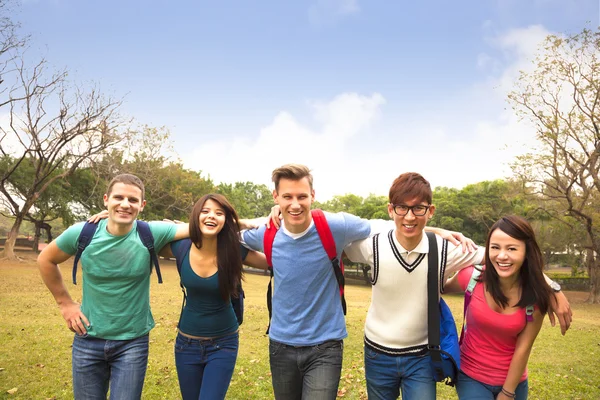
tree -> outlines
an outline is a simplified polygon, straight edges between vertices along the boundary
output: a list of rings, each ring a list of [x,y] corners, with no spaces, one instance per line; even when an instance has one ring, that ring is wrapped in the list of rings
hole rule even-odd
[[[589,250],[588,264],[591,285],[588,302],[600,303],[600,180],[599,175],[600,162],[600,31],[585,29],[580,33],[564,37],[553,35],[547,37],[535,62],[535,69],[531,72],[522,72],[514,90],[509,95],[509,100],[520,117],[535,125],[537,141],[539,145],[537,149],[518,158],[514,166],[515,173],[527,180],[536,194],[558,206],[560,213],[571,217],[583,225],[586,235],[583,246]]]
[[[84,91],[77,87],[70,87],[66,79],[66,72],[55,73],[47,77],[46,61],[42,60],[31,68],[26,67],[25,57],[21,55],[14,61],[15,69],[15,81],[3,104],[10,104],[9,123],[5,126],[0,126],[0,157],[10,157],[15,161],[0,170],[0,194],[9,206],[15,219],[5,245],[4,256],[10,259],[15,259],[14,246],[22,222],[42,194],[58,181],[66,179],[87,162],[120,142],[128,134],[118,131],[123,122],[116,111],[122,102],[104,98],[95,87],[88,91]],[[17,192],[10,181],[22,163],[29,163],[34,167],[30,185],[21,192],[25,194],[25,202],[19,202]]]
[[[218,185],[217,192],[227,197],[236,210],[240,218],[257,218],[269,215],[274,204],[272,193],[265,184],[255,184],[251,182],[236,182],[234,185],[230,184],[222,183]]]

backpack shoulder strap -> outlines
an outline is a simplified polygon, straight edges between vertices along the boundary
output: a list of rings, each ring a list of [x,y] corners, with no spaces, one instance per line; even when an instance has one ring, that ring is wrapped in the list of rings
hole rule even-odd
[[[332,264],[335,276],[338,283],[343,312],[345,316],[347,309],[344,293],[345,284],[344,271],[344,266],[342,260],[338,259],[336,245],[327,220],[322,210],[318,209],[314,209],[310,211],[315,224],[315,226],[325,250]]]
[[[85,223],[79,235],[77,245],[77,251],[75,255],[72,273],[73,284],[77,284],[76,280],[77,266],[80,258],[82,254],[86,247],[90,244],[95,232],[98,225],[97,223],[85,222]]]
[[[478,267],[474,267],[469,282],[465,291],[467,293],[472,294],[473,291],[478,281],[478,279],[481,274],[482,270],[477,268]]]
[[[187,294],[184,286],[181,280],[181,273],[183,261],[187,252],[190,250],[192,243],[190,238],[180,240],[179,246],[177,248],[176,252],[172,252],[176,259],[176,264],[178,273],[180,277],[180,287],[183,293],[183,297],[180,315],[179,321],[181,320],[184,308],[187,298]],[[179,328],[179,322],[178,323]]]
[[[478,266],[474,266],[470,279],[467,286],[465,290],[463,310],[463,324],[460,336],[459,343],[462,344],[463,339],[467,329],[466,313],[471,300],[474,289],[483,270],[476,267]]]
[[[529,305],[527,306],[526,307],[526,322],[533,322],[534,305]]]
[[[270,323],[272,315],[272,284],[273,274],[272,253],[272,249],[274,240],[278,230],[275,226],[271,223],[269,227],[265,231],[263,239],[263,249],[268,265],[268,269],[270,273],[270,278],[266,298],[267,296],[267,306],[269,314],[269,326],[267,327],[266,334],[268,334],[270,329]]]
[[[173,252],[174,257],[175,255],[178,274],[181,276],[181,272],[183,260],[184,259],[186,254],[189,250],[192,244],[191,239],[187,238],[188,239],[184,239],[180,240],[180,242],[176,252]]]
[[[136,221],[137,231],[139,236],[141,240],[144,245],[148,250],[150,254],[151,260],[150,269],[152,272],[152,265],[154,265],[156,270],[159,285],[163,282],[159,264],[158,259],[154,245],[154,239],[148,223],[144,221],[138,220]]]
[[[278,229],[271,223],[269,227],[265,231],[263,239],[263,249],[270,269],[272,269],[272,249],[275,236],[277,233]]]
[[[428,263],[427,284],[427,294],[428,304],[427,308],[428,332],[428,349],[434,371],[434,376],[443,376],[442,359],[440,344],[440,321],[439,298],[438,269],[438,249],[437,240],[435,234],[431,232],[426,232],[429,243]]]

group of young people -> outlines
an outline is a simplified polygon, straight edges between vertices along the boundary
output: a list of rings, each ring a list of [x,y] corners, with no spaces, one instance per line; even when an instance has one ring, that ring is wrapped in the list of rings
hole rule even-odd
[[[466,319],[468,328],[461,346],[462,367],[457,386],[459,399],[527,398],[527,360],[545,314],[550,310],[557,314],[564,335],[573,318],[566,298],[559,290],[555,293],[542,273],[543,260],[531,226],[521,217],[505,216],[491,228],[485,247],[466,250],[473,243],[460,234],[426,226],[435,211],[430,184],[418,173],[404,173],[395,180],[390,189],[388,211],[391,221],[370,221],[345,213],[324,213],[340,260],[343,253],[353,261],[371,265],[372,299],[365,325],[365,372],[369,399],[396,399],[401,391],[404,399],[435,399],[435,385],[427,351],[427,262],[429,246],[424,230],[436,233],[440,278],[439,293],[453,291],[464,292],[471,279],[472,265],[483,265],[483,271],[476,283]],[[148,360],[148,334],[154,325],[149,298],[151,256],[137,233],[137,216],[145,206],[143,182],[135,176],[126,174],[113,178],[103,199],[109,216],[100,222],[94,236],[82,255],[83,293],[81,306],[71,298],[57,266],[76,253],[83,222],[69,228],[41,252],[38,260],[42,278],[54,297],[69,328],[75,333],[72,351],[73,390],[75,399],[105,399],[110,388],[110,399],[140,399]],[[269,338],[269,349],[273,391],[276,399],[336,399],[342,366],[343,340],[347,335],[338,282],[311,215],[311,206],[315,198],[312,173],[305,165],[289,164],[273,170],[274,200],[282,223],[272,242],[271,261],[275,282]],[[174,355],[183,399],[225,399],[235,365],[239,344],[238,323],[231,304],[242,278],[242,264],[265,269],[269,266],[263,253],[267,227],[250,220],[240,220],[226,197],[212,193],[196,201],[188,224],[150,222],[155,247],[164,256],[177,255],[182,281],[188,296],[180,317]],[[532,316],[524,310],[532,305],[534,309]]]

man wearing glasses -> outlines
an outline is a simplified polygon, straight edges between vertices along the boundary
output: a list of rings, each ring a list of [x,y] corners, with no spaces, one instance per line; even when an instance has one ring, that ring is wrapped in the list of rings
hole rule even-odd
[[[353,243],[345,248],[345,254],[354,262],[365,263],[371,265],[372,298],[365,324],[364,346],[365,372],[369,399],[397,399],[401,390],[403,399],[436,399],[436,387],[427,350],[428,337],[427,314],[427,282],[429,243],[423,232],[429,219],[434,215],[435,207],[432,203],[432,192],[429,182],[419,174],[411,172],[400,175],[393,183],[389,192],[388,212],[395,225],[393,229]],[[437,235],[438,251],[440,292],[446,279],[455,272],[470,265],[483,263],[485,248],[479,247],[475,252],[464,252],[460,245],[455,245]],[[564,332],[568,327],[568,321],[565,328],[565,318],[570,322],[568,300],[561,294],[557,309],[561,310],[562,316],[557,312]]]

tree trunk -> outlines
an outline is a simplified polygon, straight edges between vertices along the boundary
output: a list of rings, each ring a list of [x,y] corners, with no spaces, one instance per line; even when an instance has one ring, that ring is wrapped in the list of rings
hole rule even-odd
[[[21,225],[23,221],[23,216],[19,214],[16,218],[14,223],[8,235],[5,243],[4,252],[3,256],[9,260],[16,260],[17,258],[14,250],[15,244]]]
[[[35,226],[35,231],[32,248],[34,252],[39,253],[39,241],[41,234],[41,223],[36,221]]]
[[[588,297],[587,302],[593,304],[600,304],[600,259],[594,255],[594,251],[590,249],[587,254],[588,273],[590,280],[590,292]]]

